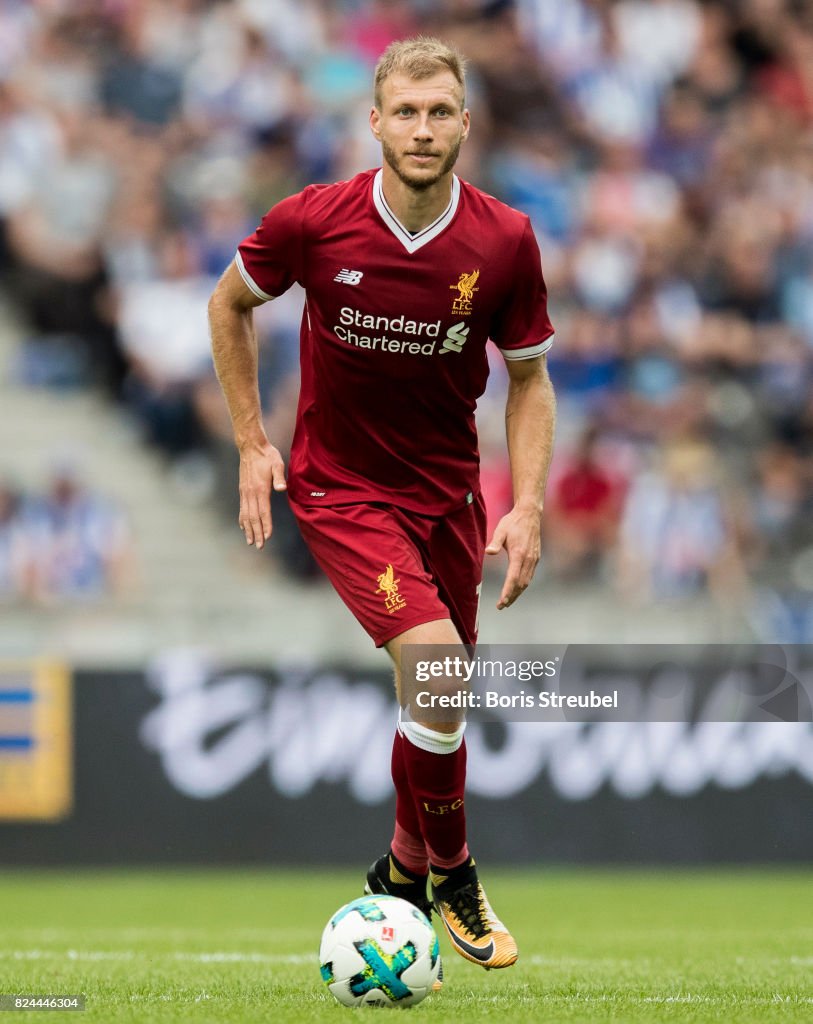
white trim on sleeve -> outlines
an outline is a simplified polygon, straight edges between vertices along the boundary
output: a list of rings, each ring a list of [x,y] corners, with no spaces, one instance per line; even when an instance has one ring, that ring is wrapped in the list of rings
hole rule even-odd
[[[499,348],[505,360],[510,361],[518,361],[532,358],[547,352],[553,343],[554,336],[552,335],[543,341],[535,345],[518,349],[509,349]]]
[[[267,301],[273,300],[276,296],[271,295],[262,290],[254,281],[246,269],[240,252],[237,250],[234,260],[236,266],[245,283],[252,292],[258,297]]]

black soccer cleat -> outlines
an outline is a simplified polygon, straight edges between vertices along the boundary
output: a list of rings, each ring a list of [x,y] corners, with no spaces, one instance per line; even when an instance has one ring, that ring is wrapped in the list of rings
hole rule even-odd
[[[402,865],[396,863],[392,854],[387,854],[375,861],[368,870],[364,890],[367,895],[383,894],[401,898],[413,904],[431,922],[433,906],[427,895],[427,876],[416,876],[406,871]],[[439,968],[437,980],[433,983],[433,991],[439,991],[443,982],[443,965],[439,957]]]
[[[418,877],[406,873],[402,867],[394,862],[391,854],[387,854],[375,861],[368,870],[365,890],[366,894],[386,894],[404,899],[411,903],[431,921],[433,906],[427,895],[427,876]]]

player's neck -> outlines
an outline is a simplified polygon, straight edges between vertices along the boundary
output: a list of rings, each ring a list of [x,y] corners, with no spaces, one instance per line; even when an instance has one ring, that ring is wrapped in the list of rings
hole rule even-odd
[[[449,205],[451,199],[453,175],[451,171],[429,188],[421,191],[412,189],[401,180],[385,162],[383,167],[382,188],[386,202],[399,222],[411,233],[418,232],[431,224],[441,216]]]

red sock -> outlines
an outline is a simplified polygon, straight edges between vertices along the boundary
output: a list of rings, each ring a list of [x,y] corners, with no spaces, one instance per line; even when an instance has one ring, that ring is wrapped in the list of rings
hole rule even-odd
[[[466,749],[461,730],[457,735],[445,735],[410,722],[403,722],[403,760],[427,855],[433,866],[451,869],[469,858],[466,836],[464,793],[466,769]]]
[[[398,728],[395,734],[392,751],[391,770],[396,793],[396,823],[391,848],[397,859],[409,870],[419,875],[428,873],[428,856],[422,835],[419,817],[411,791],[404,758],[404,747],[406,742]]]

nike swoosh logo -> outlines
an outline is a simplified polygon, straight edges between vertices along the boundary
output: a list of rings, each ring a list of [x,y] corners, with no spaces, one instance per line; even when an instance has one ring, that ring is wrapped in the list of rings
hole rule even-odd
[[[480,962],[485,963],[493,957],[495,950],[494,940],[492,939],[487,947],[482,948],[469,943],[457,935],[451,928],[447,926],[447,932],[452,942],[463,952]]]

